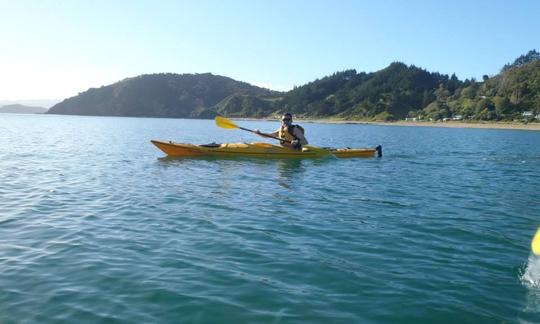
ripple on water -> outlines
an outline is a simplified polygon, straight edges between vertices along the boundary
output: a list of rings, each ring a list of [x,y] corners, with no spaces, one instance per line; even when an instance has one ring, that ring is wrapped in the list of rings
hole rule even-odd
[[[399,128],[352,125],[344,126],[309,124],[305,126],[334,146],[364,146],[374,143],[385,145],[386,155],[383,159],[300,161],[236,159],[165,159],[147,140],[154,137],[190,142],[237,141],[238,133],[215,130],[211,121],[45,116],[14,117],[0,127],[0,148],[18,139],[22,145],[0,153],[0,321],[59,322],[216,322],[326,322],[340,323],[367,322],[457,322],[538,321],[538,259],[530,259],[516,281],[517,270],[529,248],[523,234],[538,225],[540,194],[537,170],[540,148],[529,145],[540,140],[534,133],[520,132],[498,146],[500,132]],[[261,130],[274,125],[250,121]],[[18,136],[24,128],[26,137]]]

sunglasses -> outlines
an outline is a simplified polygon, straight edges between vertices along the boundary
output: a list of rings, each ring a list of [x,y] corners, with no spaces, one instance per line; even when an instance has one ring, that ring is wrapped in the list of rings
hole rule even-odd
[[[286,118],[282,119],[282,121],[287,122],[287,121],[291,121],[291,119],[289,118]]]

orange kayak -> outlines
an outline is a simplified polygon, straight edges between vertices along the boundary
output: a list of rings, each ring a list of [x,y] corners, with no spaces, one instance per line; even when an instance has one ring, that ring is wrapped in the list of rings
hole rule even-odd
[[[323,148],[307,145],[303,146],[301,150],[297,150],[262,142],[250,143],[235,143],[199,145],[168,142],[156,140],[151,140],[152,143],[169,156],[174,157],[235,157],[272,158],[319,158],[328,157],[347,158],[378,157],[382,157],[382,147],[378,146],[374,148],[359,148],[353,149],[349,148],[343,149]]]

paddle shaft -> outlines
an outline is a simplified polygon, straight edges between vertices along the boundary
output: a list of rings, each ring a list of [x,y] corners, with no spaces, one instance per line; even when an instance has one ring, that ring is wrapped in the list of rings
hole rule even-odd
[[[216,125],[223,128],[228,129],[239,129],[254,133],[265,137],[271,138],[284,142],[292,144],[292,142],[284,139],[267,134],[254,131],[253,130],[238,126],[235,123],[225,117],[217,116],[215,118]]]
[[[289,143],[291,143],[292,142],[281,138],[269,135],[270,134],[260,133],[256,132],[250,129],[245,128],[238,126],[237,126],[239,129],[251,132],[256,134],[261,135],[265,137],[272,138],[281,141]]]

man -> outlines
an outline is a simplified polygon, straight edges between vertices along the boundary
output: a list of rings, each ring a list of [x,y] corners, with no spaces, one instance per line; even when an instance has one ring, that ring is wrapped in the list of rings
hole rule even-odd
[[[304,130],[301,126],[292,124],[292,115],[289,113],[285,113],[281,118],[281,127],[273,133],[266,134],[260,132],[258,129],[254,131],[261,136],[265,137],[269,136],[278,137],[281,139],[280,143],[283,147],[287,147],[295,149],[301,149],[303,145],[309,144],[304,135]]]

